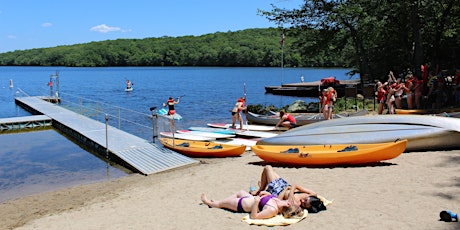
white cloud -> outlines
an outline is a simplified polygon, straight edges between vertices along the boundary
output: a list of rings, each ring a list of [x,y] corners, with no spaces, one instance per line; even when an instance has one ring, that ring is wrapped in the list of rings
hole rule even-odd
[[[124,30],[119,27],[112,27],[106,25],[106,24],[103,24],[95,26],[90,29],[92,31],[103,33],[106,33],[116,31],[127,32],[130,30]]]
[[[16,39],[16,36],[14,35],[8,35],[7,37],[10,39]]]
[[[52,26],[52,23],[46,22],[44,23],[42,23],[41,26],[44,27],[48,27]]]

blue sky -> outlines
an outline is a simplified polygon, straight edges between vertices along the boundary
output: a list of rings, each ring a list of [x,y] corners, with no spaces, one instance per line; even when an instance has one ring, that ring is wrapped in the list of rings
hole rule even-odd
[[[303,0],[229,0],[225,1],[217,0],[133,0],[129,1],[107,0],[0,0],[0,53],[17,50],[51,47],[62,45],[71,45],[95,41],[112,40],[122,38],[134,38],[141,39],[150,37],[200,35],[218,32],[236,31],[251,28],[260,28],[277,27],[274,23],[270,22],[264,17],[257,15],[257,9],[268,11],[272,9],[271,4],[287,9],[298,8],[302,4]]]

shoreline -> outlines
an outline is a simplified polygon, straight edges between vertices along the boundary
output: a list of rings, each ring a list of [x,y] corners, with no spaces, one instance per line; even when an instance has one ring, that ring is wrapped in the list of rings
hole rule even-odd
[[[201,203],[200,197],[203,192],[211,199],[221,199],[241,189],[247,190],[252,178],[259,180],[264,162],[249,150],[240,157],[219,159],[215,158],[198,158],[202,164],[172,170],[148,176],[133,174],[125,177],[104,182],[78,186],[16,199],[0,204],[0,224],[6,229],[150,229],[154,228],[163,229],[247,229],[258,228],[240,221],[244,214],[209,208]],[[325,197],[333,202],[325,212],[310,215],[298,223],[285,227],[289,229],[303,229],[307,228],[336,229],[455,229],[460,226],[458,222],[446,223],[439,220],[439,212],[446,209],[460,213],[460,179],[459,174],[460,150],[446,151],[416,152],[405,153],[394,159],[370,166],[316,168],[274,167],[277,172],[290,183],[299,183]]]

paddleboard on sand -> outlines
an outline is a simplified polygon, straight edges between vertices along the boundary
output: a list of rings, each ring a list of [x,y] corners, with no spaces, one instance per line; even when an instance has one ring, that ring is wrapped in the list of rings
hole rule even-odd
[[[182,118],[182,116],[177,113],[175,113],[175,114],[171,116],[172,115],[168,115],[168,111],[165,109],[163,108],[158,111],[158,115],[171,119],[177,120],[181,120]]]
[[[160,132],[160,135],[163,137],[173,138],[186,140],[203,141],[211,141],[216,139],[217,138],[209,137],[199,136],[195,135],[179,133],[174,133],[174,136],[172,132]]]
[[[236,135],[243,136],[255,137],[264,138],[274,137],[278,135],[279,134],[269,132],[261,131],[243,130],[234,130],[236,133]]]
[[[243,130],[260,131],[272,131],[276,130],[276,127],[274,126],[256,125],[243,125]],[[230,124],[218,123],[208,123],[207,125],[211,127],[218,128],[227,128],[227,129],[231,128],[232,125]],[[235,128],[238,129],[240,128],[240,125],[236,125]]]
[[[204,127],[190,127],[187,129],[194,131],[212,132],[213,133],[231,134],[233,134],[233,136],[236,132],[232,130],[220,128]]]
[[[183,134],[195,135],[199,136],[217,138],[215,139],[224,138],[228,138],[235,137],[235,134],[228,134],[209,132],[201,131],[183,130],[178,130],[175,132]]]
[[[253,139],[237,138],[232,138],[227,141],[212,141],[215,143],[221,143],[238,146],[243,145],[247,146],[246,149],[247,150],[251,150],[251,146],[257,145],[256,144],[258,140],[257,139]]]

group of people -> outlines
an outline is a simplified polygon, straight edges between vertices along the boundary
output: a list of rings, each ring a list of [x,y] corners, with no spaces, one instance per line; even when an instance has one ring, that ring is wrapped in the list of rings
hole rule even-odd
[[[212,208],[220,208],[241,213],[250,213],[250,219],[267,219],[275,216],[281,214],[286,218],[299,218],[303,216],[305,208],[310,213],[316,213],[327,209],[324,203],[320,200],[315,192],[295,184],[292,185],[278,175],[270,165],[266,165],[262,173],[260,181],[259,188],[251,193],[243,190],[237,192],[229,197],[219,200],[209,200],[204,193],[201,196],[202,202]]]
[[[323,89],[322,93],[319,97],[320,100],[321,110],[320,112],[322,112],[325,120],[329,120],[333,118],[334,104],[334,103],[337,99],[337,93],[333,87],[329,87],[325,89]]]
[[[378,114],[382,114],[386,106],[389,114],[395,114],[395,108],[403,109],[403,99],[405,95],[408,110],[409,109],[438,109],[444,106],[451,106],[460,102],[460,68],[457,68],[455,74],[449,75],[443,75],[432,70],[429,72],[427,67],[422,64],[421,69],[422,76],[418,78],[409,70],[399,78],[395,77],[392,71],[389,72],[387,81],[383,83],[378,80],[376,87],[377,100],[379,103]]]
[[[390,71],[388,75],[388,81],[384,83],[377,81],[377,100],[379,103],[378,114],[382,114],[385,106],[386,105],[389,114],[395,114],[395,108],[402,108],[402,99],[404,92],[407,96],[408,107],[413,108],[413,99],[414,95],[419,94],[420,88],[421,85],[417,82],[410,72],[406,77],[406,83],[402,82],[402,78],[396,79],[392,71]]]

